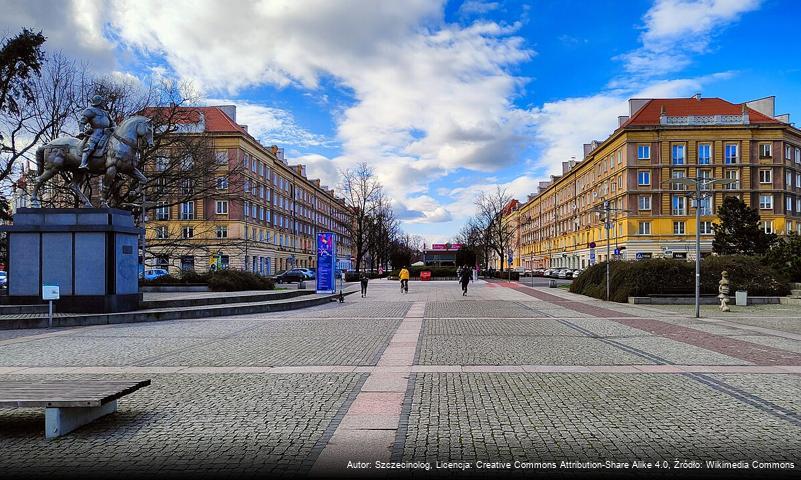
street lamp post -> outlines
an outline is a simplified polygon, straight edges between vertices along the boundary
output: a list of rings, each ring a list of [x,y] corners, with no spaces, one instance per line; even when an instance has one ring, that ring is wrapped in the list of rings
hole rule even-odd
[[[700,236],[701,214],[701,200],[710,197],[713,190],[708,187],[714,188],[714,185],[729,185],[737,182],[733,179],[714,179],[710,177],[701,177],[696,174],[696,178],[679,178],[671,179],[670,183],[694,187],[694,191],[686,196],[695,198],[696,218],[695,259],[695,317],[700,319],[700,265],[701,255]],[[711,193],[702,193],[707,191]]]
[[[610,272],[611,242],[610,238],[611,220],[611,212],[626,212],[626,209],[612,208],[609,200],[604,200],[602,204],[597,206],[592,209],[595,213],[602,217],[606,232],[606,248],[607,252],[606,261],[606,301],[609,301],[610,297]]]

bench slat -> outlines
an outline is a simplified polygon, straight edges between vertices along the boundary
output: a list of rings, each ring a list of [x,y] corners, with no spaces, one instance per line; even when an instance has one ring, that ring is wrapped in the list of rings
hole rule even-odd
[[[16,380],[0,382],[0,407],[86,407],[103,405],[151,384],[150,379],[137,381],[109,380],[66,380],[62,381],[44,380]]]

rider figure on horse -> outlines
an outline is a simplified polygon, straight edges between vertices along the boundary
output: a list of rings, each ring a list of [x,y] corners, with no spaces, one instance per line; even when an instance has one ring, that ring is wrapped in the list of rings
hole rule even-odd
[[[77,138],[84,138],[88,137],[84,142],[82,153],[81,163],[78,169],[89,170],[89,159],[97,149],[102,149],[106,143],[115,125],[109,113],[99,107],[103,104],[103,98],[99,95],[93,95],[90,100],[91,106],[87,107],[82,113],[80,124],[83,132]]]

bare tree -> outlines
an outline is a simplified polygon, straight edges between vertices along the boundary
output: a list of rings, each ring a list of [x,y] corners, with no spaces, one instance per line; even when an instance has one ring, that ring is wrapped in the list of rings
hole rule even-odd
[[[489,193],[483,192],[479,195],[475,201],[477,209],[476,219],[479,227],[484,229],[488,250],[495,252],[500,258],[501,271],[503,271],[506,251],[511,245],[513,231],[511,227],[503,222],[503,216],[512,199],[505,189],[498,185],[494,191]]]
[[[3,39],[0,49],[0,219],[10,219],[9,204],[7,197],[11,190],[10,177],[17,173],[21,162],[49,129],[51,125],[38,125],[34,120],[36,111],[33,105],[37,95],[36,80],[40,75],[45,58],[41,48],[45,41],[43,34],[26,29],[12,38]]]
[[[350,236],[356,253],[356,270],[360,271],[363,258],[367,252],[368,234],[370,226],[370,219],[376,207],[376,200],[381,190],[381,186],[375,176],[373,170],[364,162],[358,165],[353,169],[349,169],[342,172],[342,181],[340,188],[347,207],[351,212],[353,220],[347,227]]]
[[[371,259],[370,264],[370,269],[373,270],[380,265],[386,271],[390,260],[391,247],[401,233],[398,220],[394,218],[391,202],[383,190],[379,190],[375,197],[373,209],[373,214],[368,217],[367,222],[368,226],[367,237],[367,250]]]

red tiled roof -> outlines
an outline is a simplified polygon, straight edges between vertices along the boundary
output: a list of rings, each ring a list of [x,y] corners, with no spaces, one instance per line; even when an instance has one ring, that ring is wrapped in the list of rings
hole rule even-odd
[[[651,99],[636,113],[629,120],[624,123],[623,127],[634,125],[660,125],[660,117],[663,107],[666,115],[671,116],[702,115],[738,115],[742,113],[743,104],[734,104],[719,98],[674,98],[670,99]],[[782,123],[753,109],[746,107],[751,124],[780,124]]]
[[[191,124],[198,123],[201,118],[201,113],[205,118],[205,131],[210,132],[235,132],[250,136],[247,131],[235,122],[229,117],[218,107],[211,106],[207,107],[179,107],[173,115],[172,122],[179,124]],[[150,117],[156,117],[159,115],[168,115],[168,107],[148,107],[141,114]]]

